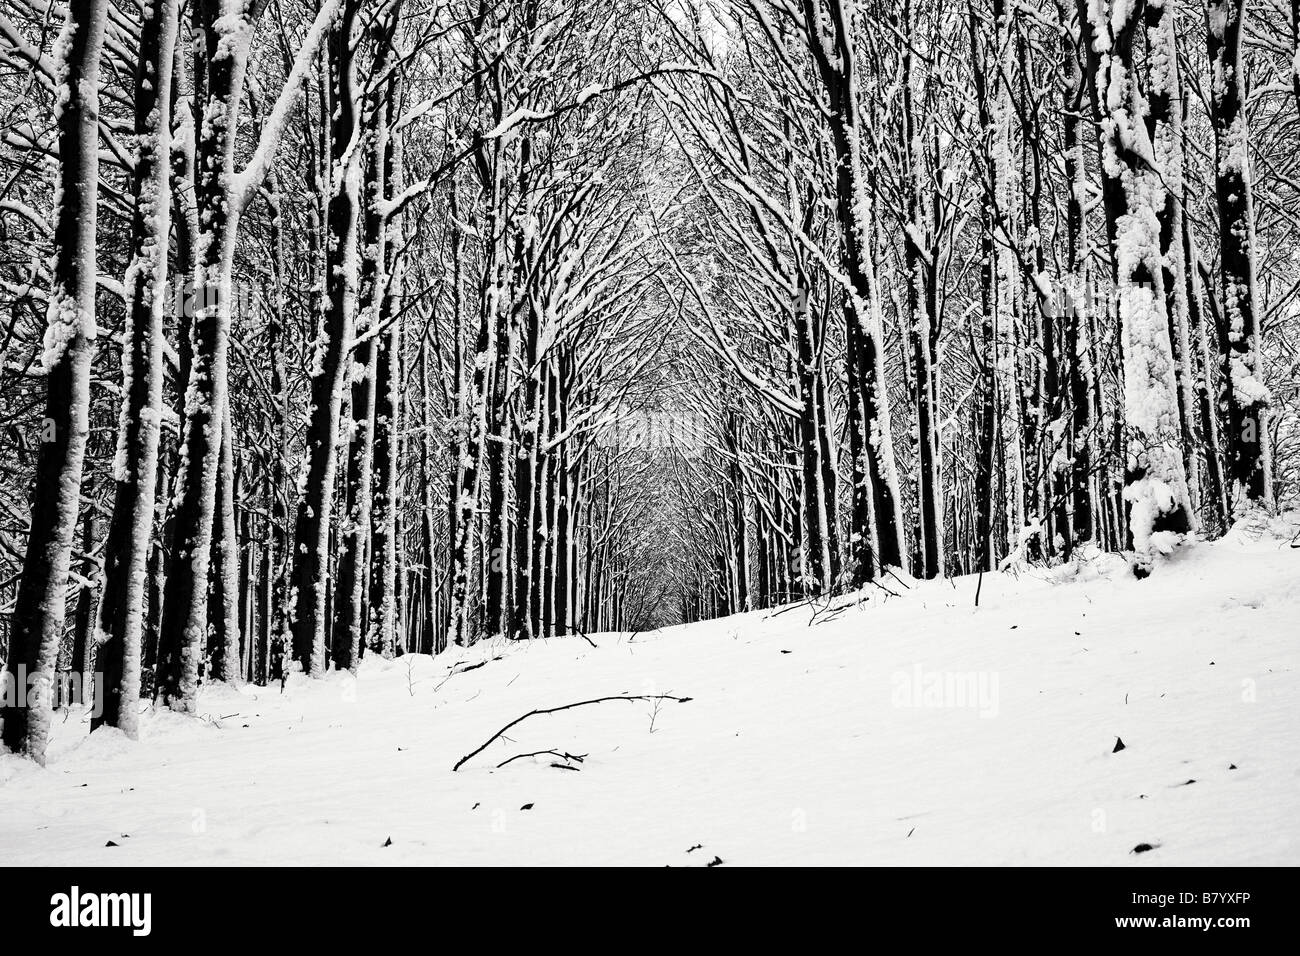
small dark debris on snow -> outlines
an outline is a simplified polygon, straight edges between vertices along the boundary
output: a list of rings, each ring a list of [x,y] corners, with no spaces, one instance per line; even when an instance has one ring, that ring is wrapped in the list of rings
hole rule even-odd
[[[476,802],[471,809],[474,810],[478,808],[481,805],[480,802]]]
[[[1132,853],[1139,854],[1150,851],[1158,847],[1160,844],[1139,843],[1133,848]]]
[[[1126,746],[1120,737],[1117,736],[1116,741],[1112,753],[1115,753],[1126,749]]]
[[[1189,778],[1182,784],[1179,786],[1185,786],[1193,784],[1197,782],[1195,778]]]
[[[1013,630],[1015,629],[1018,629],[1018,625],[1013,625],[1009,628]]]
[[[915,827],[912,827],[906,836],[906,838],[910,838],[910,837],[915,831]]]
[[[521,811],[530,810],[534,807],[534,803],[527,803],[522,805],[520,809]]]
[[[551,762],[550,766],[557,769],[573,771],[578,771],[581,769],[574,766],[563,764],[556,762]]]
[[[724,861],[720,857],[715,855],[714,859],[705,865],[710,868],[722,865]]]
[[[792,651],[785,649],[781,649],[780,652],[782,654],[790,654],[793,652]]]
[[[1234,763],[1235,764],[1230,764],[1227,769],[1230,770],[1234,770],[1238,769],[1236,764]]]
[[[111,840],[106,842],[105,847],[115,847],[119,846],[119,844]]]
[[[391,836],[388,836],[382,846],[384,847],[388,847],[392,845],[393,841],[391,840]]]
[[[687,849],[685,852],[688,854],[696,850],[704,847],[700,844],[695,844]]]

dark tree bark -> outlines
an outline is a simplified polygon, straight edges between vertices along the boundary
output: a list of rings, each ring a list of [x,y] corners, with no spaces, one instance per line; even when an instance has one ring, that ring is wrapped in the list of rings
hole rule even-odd
[[[1226,441],[1227,476],[1232,486],[1230,505],[1235,509],[1271,499],[1271,479],[1266,421],[1270,395],[1263,382],[1255,294],[1254,214],[1245,105],[1242,48],[1246,13],[1245,0],[1206,0],[1207,44],[1212,76],[1212,118],[1216,149],[1216,190],[1220,255],[1220,291],[1226,335],[1222,348],[1223,389],[1219,400],[1226,406]]]
[[[1092,402],[1089,381],[1087,315],[1092,306],[1088,267],[1089,251],[1082,195],[1086,170],[1080,126],[1087,84],[1079,45],[1081,34],[1076,23],[1076,28],[1063,32],[1062,55],[1067,78],[1063,107],[1063,142],[1065,149],[1066,178],[1069,184],[1066,215],[1068,276],[1063,303],[1063,354],[1070,413],[1065,449],[1070,465],[1069,479],[1070,513],[1066,534],[1067,550],[1095,539],[1095,510],[1092,489]]]

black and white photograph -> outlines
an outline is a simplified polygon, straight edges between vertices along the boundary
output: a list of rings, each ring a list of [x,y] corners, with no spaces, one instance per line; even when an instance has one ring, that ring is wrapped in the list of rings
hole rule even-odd
[[[40,872],[40,899],[5,921],[142,938],[178,915],[161,898],[185,867],[215,897],[258,885],[218,870],[292,867],[302,907],[339,897],[334,868],[987,868],[974,893],[1046,866],[1111,888],[1070,898],[1115,939],[1160,927],[1240,942],[1261,924],[1255,875],[1300,864],[1300,0],[0,0],[0,882]],[[356,876],[357,896],[411,893],[410,877]]]

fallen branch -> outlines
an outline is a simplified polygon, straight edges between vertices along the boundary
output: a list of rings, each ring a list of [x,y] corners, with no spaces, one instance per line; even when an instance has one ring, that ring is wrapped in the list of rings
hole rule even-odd
[[[487,741],[470,753],[460,759],[453,767],[453,772],[457,771],[461,766],[484,750],[493,742],[515,726],[531,716],[554,713],[583,706],[614,700],[672,700],[683,703],[690,701],[691,697],[678,697],[665,694],[659,695],[617,695],[582,701],[551,708],[533,710],[510,722],[490,737]]]
[[[451,667],[446,675],[434,688],[434,692],[440,690],[452,677],[464,674],[479,668],[484,667],[487,663],[503,659],[500,655],[465,666],[460,666],[461,662],[456,664]]]
[[[551,755],[567,761],[582,763],[587,754],[579,755],[575,755],[548,749],[530,753],[520,754],[511,757],[497,765],[498,770],[515,760],[544,755]]]
[[[796,603],[792,603],[779,608],[763,618],[765,620],[779,616],[788,612],[811,606],[814,599],[810,597],[799,601]]]
[[[820,612],[815,612],[808,626],[835,620],[846,611],[869,602],[869,596],[864,596],[835,607],[830,608]]]
[[[583,629],[575,625],[569,625],[571,631],[579,636],[595,649],[599,648],[592,639],[587,635]],[[547,626],[551,628],[556,628],[556,622],[549,622]]]

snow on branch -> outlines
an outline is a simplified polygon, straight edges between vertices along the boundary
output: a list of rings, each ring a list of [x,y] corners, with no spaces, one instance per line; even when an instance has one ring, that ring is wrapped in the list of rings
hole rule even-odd
[[[341,0],[324,0],[295,57],[289,74],[273,108],[264,125],[255,151],[245,168],[237,177],[233,192],[238,209],[250,201],[264,178],[270,163],[278,147],[290,114],[298,99],[303,80],[309,71],[319,49],[339,12]],[[250,37],[241,35],[242,49],[230,50],[235,56],[247,56]]]

